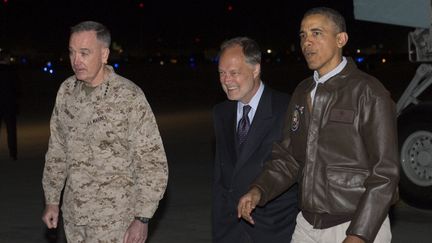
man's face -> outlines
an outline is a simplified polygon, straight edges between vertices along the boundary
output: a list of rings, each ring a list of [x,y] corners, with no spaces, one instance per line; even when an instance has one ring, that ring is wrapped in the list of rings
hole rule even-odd
[[[327,17],[319,14],[313,14],[315,15],[310,15],[304,18],[301,23],[300,34],[300,41],[303,54],[310,69],[318,71],[319,75],[322,76],[332,70],[341,62],[342,48],[346,43],[348,38],[345,32],[337,33],[335,24]]]
[[[251,99],[259,88],[260,81],[259,77],[260,67],[259,63],[254,65],[247,63],[241,47],[239,46],[234,46],[226,49],[221,55],[219,61],[219,74],[221,85],[229,100],[235,100],[240,101],[245,104],[249,103]]]
[[[83,81],[87,83],[91,86],[96,86],[100,84],[103,80],[103,71],[104,65],[107,61],[109,53],[109,50],[101,41],[97,40],[96,33],[95,31],[83,31],[75,33],[70,36],[69,47],[69,53],[71,65],[77,79]]]

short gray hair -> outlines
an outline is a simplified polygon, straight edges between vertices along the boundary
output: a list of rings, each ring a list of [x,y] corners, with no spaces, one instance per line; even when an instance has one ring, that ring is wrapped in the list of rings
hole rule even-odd
[[[107,48],[109,48],[111,44],[111,35],[109,29],[101,23],[93,21],[83,21],[72,27],[71,26],[70,35],[71,35],[78,32],[87,31],[95,31],[97,39],[105,44]]]
[[[241,47],[246,59],[246,62],[253,65],[257,64],[261,64],[261,51],[259,46],[256,41],[255,41],[248,37],[237,37],[224,41],[221,45],[219,55],[219,56],[228,48],[239,46]]]

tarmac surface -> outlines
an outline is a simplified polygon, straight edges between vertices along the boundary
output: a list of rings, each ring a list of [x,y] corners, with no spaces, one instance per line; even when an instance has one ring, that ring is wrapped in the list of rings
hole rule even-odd
[[[150,239],[146,242],[155,243],[204,243],[211,242],[210,210],[211,200],[210,184],[211,180],[213,152],[213,138],[210,109],[188,110],[168,113],[157,114],[157,118],[166,149],[170,168],[170,173],[168,189],[153,220],[150,225]],[[19,122],[18,127],[19,135],[19,157],[17,161],[11,161],[7,155],[5,132],[3,127],[0,136],[0,207],[1,211],[0,222],[0,243],[66,243],[62,231],[48,231],[42,223],[41,218],[43,207],[43,193],[41,185],[41,178],[48,137],[48,120],[35,122]],[[430,234],[432,230],[432,211],[420,210],[409,206],[401,201],[392,210],[391,217],[393,236],[393,243],[428,243],[432,242]]]

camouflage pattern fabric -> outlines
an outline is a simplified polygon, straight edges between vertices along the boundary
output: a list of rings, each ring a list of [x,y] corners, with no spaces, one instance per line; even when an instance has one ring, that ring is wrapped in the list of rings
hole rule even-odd
[[[59,204],[61,192],[64,187],[62,211],[64,219],[78,225],[102,225],[110,221],[120,221],[131,222],[134,216],[152,217],[165,191],[168,178],[168,167],[164,149],[154,115],[141,89],[132,82],[116,74],[111,67],[107,66],[109,73],[103,83],[96,87],[91,93],[87,94],[82,87],[84,83],[78,80],[73,76],[64,81],[59,89],[50,123],[50,137],[42,182],[45,194],[46,204]]]
[[[65,220],[64,228],[67,237],[67,241],[73,243],[122,243],[126,231],[129,225],[120,222],[116,222],[104,225],[94,226],[78,226],[71,223]]]

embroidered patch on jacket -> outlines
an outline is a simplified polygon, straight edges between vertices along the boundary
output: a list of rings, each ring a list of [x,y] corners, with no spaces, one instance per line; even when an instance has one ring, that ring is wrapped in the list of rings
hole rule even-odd
[[[354,112],[353,110],[341,109],[332,109],[330,113],[330,121],[332,121],[344,123],[353,123],[354,119]]]
[[[291,130],[293,131],[297,131],[299,127],[300,121],[300,114],[304,112],[302,112],[304,107],[302,107],[296,106],[296,107],[293,112],[292,117]]]

